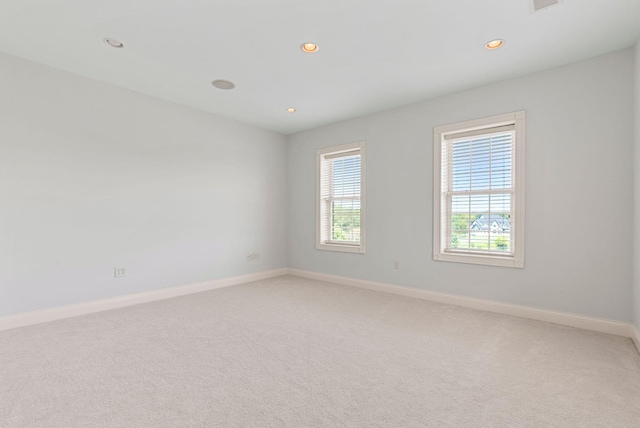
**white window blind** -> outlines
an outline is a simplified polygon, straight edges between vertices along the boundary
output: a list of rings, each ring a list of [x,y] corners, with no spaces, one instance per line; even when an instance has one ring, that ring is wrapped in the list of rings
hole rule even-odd
[[[499,116],[440,127],[434,130],[435,155],[434,166],[434,259],[439,260],[517,267],[523,267],[524,171],[524,111]]]
[[[352,251],[363,252],[363,206],[362,202],[363,178],[362,158],[363,143],[356,143],[356,146],[350,145],[330,151],[325,150],[319,152],[319,190],[318,213],[318,248],[325,249],[336,249],[342,251]]]
[[[511,232],[512,209],[515,190],[513,170],[513,152],[514,126],[496,128],[455,135],[446,135],[442,143],[444,156],[442,171],[446,174],[442,177],[443,189],[443,216],[446,220],[444,250],[448,252],[466,252],[513,256],[513,236]]]

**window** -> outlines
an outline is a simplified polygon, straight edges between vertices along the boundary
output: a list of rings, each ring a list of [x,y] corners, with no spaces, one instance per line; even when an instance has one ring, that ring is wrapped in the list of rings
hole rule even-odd
[[[525,112],[514,113],[438,127],[434,131],[434,260],[513,267],[524,267],[524,175]]]
[[[365,181],[364,168],[365,142],[360,142],[324,149],[317,150],[317,224],[316,245],[317,249],[349,252],[364,253],[365,247],[365,225],[364,216],[365,210],[364,189]]]

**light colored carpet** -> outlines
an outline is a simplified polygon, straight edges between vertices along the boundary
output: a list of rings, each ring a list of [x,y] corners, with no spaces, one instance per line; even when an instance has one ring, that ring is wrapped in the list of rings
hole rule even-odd
[[[640,357],[629,339],[292,277],[281,277],[233,287],[9,331],[0,332],[0,427],[511,427],[640,427]]]

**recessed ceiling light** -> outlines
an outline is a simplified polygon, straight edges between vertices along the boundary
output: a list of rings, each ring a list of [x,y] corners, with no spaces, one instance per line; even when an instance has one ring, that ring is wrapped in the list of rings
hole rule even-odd
[[[319,48],[317,44],[309,42],[308,42],[301,44],[301,50],[306,53],[312,53],[317,52]]]
[[[111,38],[104,38],[103,41],[108,45],[115,48],[123,48],[124,46],[125,45],[121,42],[115,39]]]
[[[225,80],[214,80],[213,82],[212,80],[212,85],[217,88],[223,90],[230,90],[234,88],[235,88],[235,86],[232,82]]]
[[[499,48],[504,45],[504,40],[499,39],[495,39],[490,41],[485,44],[485,48],[489,50],[494,50]]]
[[[296,111],[296,109],[294,108],[288,108],[287,107],[286,112],[291,113],[297,112]]]

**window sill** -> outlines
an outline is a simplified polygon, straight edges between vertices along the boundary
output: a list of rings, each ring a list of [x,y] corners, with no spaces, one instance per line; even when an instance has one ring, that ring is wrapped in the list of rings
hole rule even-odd
[[[513,257],[504,257],[484,255],[468,254],[439,253],[434,255],[434,260],[439,261],[452,262],[493,266],[517,268],[524,268],[524,261]]]
[[[360,245],[351,245],[329,244],[318,244],[316,248],[319,250],[335,251],[340,252],[357,253],[364,254],[364,246]]]

